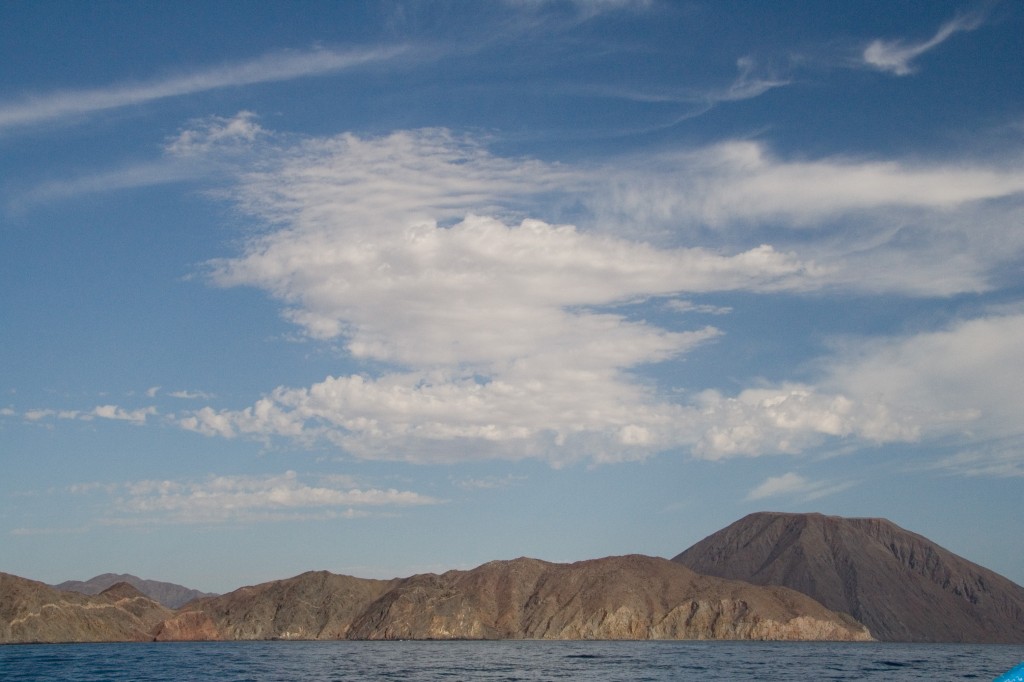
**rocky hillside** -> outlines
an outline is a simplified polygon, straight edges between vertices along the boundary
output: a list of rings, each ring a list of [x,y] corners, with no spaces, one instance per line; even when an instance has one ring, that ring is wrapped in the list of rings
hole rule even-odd
[[[781,588],[759,588],[748,584],[705,577],[664,559],[633,555],[558,565],[531,559],[491,562],[470,571],[453,571],[440,575],[422,575],[403,580],[368,607],[353,623],[349,636],[362,639],[449,638],[494,639],[519,638],[546,639],[669,639],[862,640],[871,638],[866,630],[852,619],[829,611],[803,595]]]
[[[702,540],[673,559],[699,573],[765,585],[786,586],[812,597],[829,608],[849,614],[867,626],[876,638],[887,641],[1024,643],[1024,588],[884,519],[831,517],[818,514],[756,513],[746,517]]]
[[[172,611],[150,599],[126,583],[117,583],[98,595],[92,596],[57,590],[45,584],[0,572],[0,643],[48,642],[117,641],[147,641],[153,639],[152,632],[159,624],[174,615]]]
[[[380,581],[316,572],[241,589],[223,596],[199,600],[173,613],[122,583],[95,597],[58,591],[39,583],[5,575],[0,586],[0,642],[57,641],[299,639],[493,639],[516,638],[575,639],[727,639],[870,640],[868,630],[847,616],[830,611],[806,596],[784,588],[758,586],[699,575],[669,560],[630,555],[569,564],[554,564],[531,559],[492,562],[472,570],[420,575],[401,580]]]
[[[370,605],[398,582],[356,578],[321,571],[305,573],[295,577],[242,588],[228,594],[193,603],[180,612],[178,619],[195,619],[201,615],[202,621],[212,624],[223,639],[240,640],[294,639],[343,639],[348,636],[352,622]],[[166,632],[162,638],[173,639],[171,632]],[[194,639],[186,631],[186,636],[179,639]]]
[[[195,599],[214,595],[167,582],[143,579],[130,574],[120,574],[106,573],[94,577],[86,581],[66,581],[52,587],[59,590],[72,591],[90,595],[98,594],[115,584],[122,582],[132,585],[145,595],[169,608],[176,609]]]

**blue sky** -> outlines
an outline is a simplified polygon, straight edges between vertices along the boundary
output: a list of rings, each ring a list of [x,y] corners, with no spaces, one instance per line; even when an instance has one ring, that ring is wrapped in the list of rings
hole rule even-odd
[[[1023,584],[1024,472],[1024,160],[1024,8],[1016,3],[770,3],[522,0],[484,3],[5,3],[0,14],[0,570],[50,582],[121,571],[216,592],[317,568],[366,577],[392,577],[526,555],[558,562],[632,552],[669,557],[745,514],[764,509],[885,517]]]

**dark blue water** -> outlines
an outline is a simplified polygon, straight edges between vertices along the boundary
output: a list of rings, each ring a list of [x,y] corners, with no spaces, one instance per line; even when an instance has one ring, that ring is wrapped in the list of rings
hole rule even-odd
[[[990,680],[1024,660],[1024,646],[713,642],[552,642],[526,641],[470,642],[267,642],[127,644],[0,645],[0,678],[5,682],[36,680],[73,680],[85,682],[128,680],[141,682],[212,679],[237,682],[271,680],[309,682],[363,680],[399,680],[406,682],[475,680],[514,681],[520,680],[655,681],[767,680],[772,681],[886,680]]]

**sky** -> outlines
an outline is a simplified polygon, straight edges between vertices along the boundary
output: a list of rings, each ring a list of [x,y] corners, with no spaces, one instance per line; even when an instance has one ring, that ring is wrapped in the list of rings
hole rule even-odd
[[[160,3],[0,2],[0,570],[49,583],[117,571],[218,593],[315,569],[376,579],[463,568],[523,555],[560,563],[633,552],[669,558],[750,512],[769,510],[884,518],[1024,584],[1024,78],[1024,5],[1014,2],[747,2],[642,0],[423,2]]]

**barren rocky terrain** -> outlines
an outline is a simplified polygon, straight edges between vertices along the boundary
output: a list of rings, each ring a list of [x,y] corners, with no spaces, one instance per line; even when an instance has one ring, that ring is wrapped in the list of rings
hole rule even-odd
[[[695,545],[671,560],[633,554],[561,565],[529,558],[490,562],[473,569],[384,580],[365,579],[320,571],[241,588],[224,595],[195,599],[174,611],[123,581],[94,596],[61,589],[0,572],[0,643],[39,642],[321,639],[669,639],[864,640],[959,642],[1024,642],[1024,588],[884,519],[849,519],[811,514],[761,513],[750,515]]]
[[[701,573],[763,585],[782,585],[807,594],[831,609],[849,614],[866,625],[877,639],[890,641],[1024,643],[1024,589],[1013,582],[883,518],[846,518],[814,514],[758,513],[746,517],[701,541],[673,559]]]

